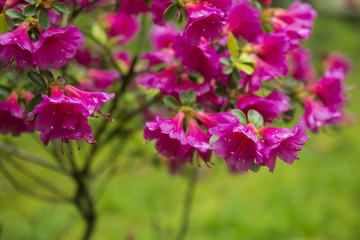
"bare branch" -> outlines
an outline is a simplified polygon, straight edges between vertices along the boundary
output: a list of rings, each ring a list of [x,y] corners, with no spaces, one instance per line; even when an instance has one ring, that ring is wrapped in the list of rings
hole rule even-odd
[[[64,169],[60,168],[56,165],[49,163],[41,158],[38,157],[28,153],[21,151],[17,149],[12,146],[6,144],[0,143],[0,151],[10,154],[28,162],[31,163],[56,171],[60,173],[68,175],[70,173]]]

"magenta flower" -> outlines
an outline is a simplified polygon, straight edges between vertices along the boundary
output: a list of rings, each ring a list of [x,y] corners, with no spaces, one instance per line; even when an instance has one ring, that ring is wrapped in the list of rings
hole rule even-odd
[[[78,141],[85,140],[90,143],[94,139],[94,135],[92,133],[92,128],[89,126],[88,121],[89,109],[79,99],[67,96],[61,91],[60,87],[56,86],[52,88],[51,96],[42,95],[43,100],[40,104],[36,106],[34,110],[28,114],[28,118],[37,114],[35,121],[35,126],[36,130],[40,131],[40,138],[47,146],[50,140],[61,139],[61,141],[66,143],[70,140],[76,140]]]
[[[188,131],[186,136],[187,138],[188,144],[193,148],[189,150],[197,150],[199,155],[204,161],[209,168],[208,162],[210,162],[211,154],[211,147],[209,141],[211,137],[211,135],[207,133],[203,132],[203,131],[198,124],[195,119],[190,119],[188,122]],[[191,160],[192,158],[194,156],[191,156]]]
[[[218,139],[212,145],[214,153],[219,157],[223,157],[229,166],[236,168],[239,171],[247,171],[252,168],[255,163],[259,165],[263,160],[263,142],[257,137],[255,126],[251,123],[245,126],[241,124],[237,121],[232,122],[234,123],[228,124],[219,124],[215,127],[209,129],[209,133],[218,137]]]
[[[140,82],[143,85],[148,88],[154,88],[159,89],[162,93],[167,94],[171,94],[177,86],[178,85],[176,71],[176,66],[174,65],[170,65],[162,71],[158,73],[149,73],[142,75]]]
[[[170,159],[173,158],[183,158],[190,148],[190,147],[187,143],[187,139],[184,131],[182,126],[185,115],[183,112],[178,112],[177,115],[172,118],[162,119],[158,117],[154,120],[147,122],[144,128],[144,138],[148,141],[155,140],[155,147],[160,154],[165,157]]]
[[[175,63],[173,59],[174,55],[174,51],[171,49],[161,49],[163,50],[159,50],[151,52],[141,55],[140,59],[143,60],[148,60],[149,62],[148,67],[148,71],[150,71],[152,67],[158,64],[165,63],[170,65]]]
[[[6,65],[4,68],[11,66],[14,61],[17,63],[17,67],[24,68],[29,67],[27,66],[35,67],[33,63],[33,53],[34,51],[32,43],[28,35],[29,22],[22,22],[20,26],[11,32],[8,32],[0,35],[0,60],[6,63]]]
[[[234,122],[235,121],[237,121],[235,116],[233,114],[225,112],[219,113],[211,113],[199,112],[195,112],[195,117],[202,122],[207,129],[214,127],[215,127],[220,124],[230,124]]]
[[[175,57],[181,62],[183,70],[188,73],[195,71],[201,74],[205,79],[205,80],[209,80],[214,77],[218,75],[220,71],[220,64],[218,55],[216,53],[216,48],[210,46],[210,42],[202,38],[199,45],[191,45],[190,42],[183,38],[179,38],[174,46],[175,53]]]
[[[115,97],[115,93],[109,94],[102,92],[89,92],[80,90],[75,87],[71,85],[67,84],[66,86],[65,84],[64,90],[67,95],[67,96],[75,98],[81,101],[83,104],[88,110],[88,115],[92,117],[94,117],[94,112],[96,112],[105,117],[106,119],[111,120],[99,110],[100,106],[104,103]]]
[[[153,26],[150,32],[150,38],[151,42],[155,49],[169,48],[170,47],[176,42],[176,38],[178,33],[178,31],[175,25],[171,23],[166,23],[166,24],[162,26],[156,25]]]
[[[104,70],[96,69],[90,69],[89,71],[88,69],[87,75],[93,79],[93,84],[92,88],[100,90],[105,90],[112,85],[115,81],[121,77],[121,75],[119,72],[115,71]]]
[[[34,64],[38,65],[42,69],[46,69],[49,64],[56,68],[59,68],[65,65],[68,61],[68,59],[73,57],[76,55],[76,51],[81,48],[84,41],[81,33],[75,26],[71,25],[65,28],[58,28],[52,27],[47,30],[42,32],[38,41],[34,43]]]
[[[351,64],[351,63],[346,57],[339,53],[335,52],[326,56],[325,61],[324,59],[324,64],[326,68],[326,69],[339,68],[343,69],[345,75],[349,73],[350,72],[352,67]]]
[[[321,127],[328,125],[334,124],[338,124],[340,122],[342,115],[342,113],[331,109],[325,106],[324,106],[312,98],[310,97],[305,97],[304,100],[305,107],[305,111],[304,113],[301,117],[299,121],[300,126],[305,130],[310,129],[315,133],[318,133],[318,128]]]
[[[259,19],[260,13],[257,9],[253,8],[251,3],[246,0],[240,0],[239,2],[235,3],[227,18],[227,23],[224,29],[224,34],[228,34],[228,32],[232,32],[237,38],[242,37],[249,41],[254,41],[261,32],[261,22]]]
[[[180,35],[188,39],[193,46],[199,43],[201,38],[202,37],[211,42],[215,40],[221,33],[223,27],[225,23],[224,19],[225,13],[221,10],[208,3],[199,3],[195,4],[191,3],[187,3],[186,7],[188,14],[188,19],[186,24]]]
[[[316,94],[317,96],[322,102],[325,106],[330,108],[336,110],[340,109],[343,105],[345,101],[345,96],[344,91],[343,82],[345,78],[345,74],[342,68],[336,68],[334,69],[330,69],[324,73],[323,77],[320,81],[307,86],[307,90],[312,93]]]
[[[14,136],[18,136],[24,132],[34,132],[34,125],[32,121],[25,120],[24,113],[24,109],[19,106],[18,101],[18,96],[16,93],[12,93],[6,101],[0,101],[0,133],[4,135],[10,133]]]
[[[105,16],[106,21],[109,26],[109,33],[110,37],[117,37],[119,38],[118,43],[122,44],[126,44],[127,43],[135,36],[138,31],[139,27],[136,18],[133,17],[126,14],[122,12],[115,14],[110,13]]]
[[[252,75],[242,79],[241,85],[242,83],[243,87],[249,84],[249,92],[251,92],[259,90],[263,80],[267,81],[273,78],[277,78],[280,76],[286,76],[288,72],[288,67],[289,65],[286,58],[289,48],[288,39],[286,35],[282,33],[272,33],[274,34],[265,35],[260,43],[249,46],[251,52],[250,56],[253,58],[256,63],[255,71]]]
[[[303,3],[299,1],[295,1],[288,10],[280,9],[269,9],[269,11],[272,11],[272,16],[270,22],[274,28],[275,32],[281,32],[285,31],[289,37],[292,42],[297,42],[298,40],[302,40],[310,38],[315,18],[316,18],[317,14],[315,10],[311,8],[311,5],[307,3]]]
[[[155,24],[160,25],[162,25],[169,24],[164,21],[164,13],[169,6],[173,4],[171,1],[167,0],[153,0],[152,3],[150,10],[152,14],[152,19]]]
[[[293,77],[297,80],[299,80],[308,83],[313,81],[316,77],[316,73],[313,65],[311,61],[311,56],[310,52],[306,49],[300,46],[297,48],[289,54],[289,56],[291,60],[290,72]]]
[[[289,97],[281,91],[274,91],[265,98],[260,97],[255,95],[239,95],[237,108],[241,110],[246,114],[250,110],[255,110],[259,112],[263,117],[265,122],[271,123],[279,117],[279,115],[289,110],[290,108]]]
[[[143,13],[149,11],[149,9],[146,5],[144,0],[122,0],[121,5],[120,11],[126,14],[131,15],[138,15],[139,13]]]
[[[276,161],[277,156],[286,163],[291,164],[298,158],[298,153],[302,148],[305,143],[309,138],[309,136],[305,134],[305,132],[298,124],[292,129],[283,128],[263,127],[259,129],[259,133],[264,140],[264,154],[266,158],[263,163],[269,168],[270,172],[273,172],[275,167]]]

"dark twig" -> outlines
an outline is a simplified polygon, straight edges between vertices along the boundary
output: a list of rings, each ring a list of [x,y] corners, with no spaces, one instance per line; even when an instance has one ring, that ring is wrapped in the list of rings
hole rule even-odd
[[[194,194],[194,192],[197,181],[198,168],[194,167],[193,168],[191,174],[189,175],[189,179],[188,186],[185,198],[183,207],[183,211],[179,231],[177,235],[176,240],[184,240],[187,232],[190,218],[190,216]]]
[[[28,162],[31,163],[59,172],[60,173],[67,174],[69,173],[65,170],[61,168],[60,168],[56,165],[54,165],[36,156],[32,155],[28,153],[23,152],[11,146],[1,143],[0,144],[0,151],[10,154]]]
[[[1,171],[12,186],[20,192],[22,193],[44,201],[62,203],[67,202],[62,199],[58,199],[53,197],[38,193],[30,190],[17,182],[15,179],[2,162],[1,160],[0,162],[0,169]]]
[[[9,158],[7,162],[11,165],[16,169],[21,172],[26,176],[33,180],[35,182],[55,195],[58,196],[65,201],[71,202],[69,201],[71,201],[67,196],[66,198],[66,193],[59,189],[55,186],[43,179],[38,177],[38,175],[36,175],[29,170],[30,169],[25,168],[19,164],[13,159],[12,160],[11,156],[8,156]]]

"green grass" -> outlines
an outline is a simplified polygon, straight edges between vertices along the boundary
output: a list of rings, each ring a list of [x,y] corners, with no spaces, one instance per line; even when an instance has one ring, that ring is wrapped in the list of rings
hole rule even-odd
[[[341,128],[339,131],[328,129],[328,134],[311,135],[311,139],[300,155],[301,160],[297,161],[291,166],[279,161],[273,175],[263,168],[259,173],[239,174],[235,175],[230,173],[223,161],[215,160],[216,165],[210,169],[202,167],[199,173],[199,182],[196,188],[193,208],[187,240],[248,239],[356,239],[360,234],[359,224],[360,214],[360,141],[357,135],[360,131],[359,123]],[[186,185],[186,177],[182,175],[170,176],[165,166],[157,166],[152,160],[155,151],[150,144],[144,146],[140,131],[133,140],[134,144],[128,147],[125,159],[119,161],[118,167],[121,168],[122,161],[128,161],[130,167],[120,172],[112,182],[105,182],[106,192],[99,200],[98,209],[101,216],[93,239],[129,239],[134,235],[136,240],[159,239],[173,239],[178,228]],[[83,226],[76,209],[70,206],[40,202],[15,191],[1,174],[0,179],[0,222],[4,223],[2,239],[46,240],[51,239],[78,239],[81,234]],[[323,51],[339,50],[353,60],[354,70],[346,84],[350,86],[357,85],[360,74],[360,69],[356,67],[360,62],[360,33],[358,29],[360,23],[349,23],[338,19],[318,18],[312,39],[306,43],[312,50],[316,59]],[[359,118],[360,117],[358,88],[348,93],[351,98],[348,109]],[[55,182],[64,189],[72,187],[69,180],[55,177]],[[23,148],[37,152],[37,147],[28,144]],[[138,151],[144,151],[146,155],[138,155]],[[33,138],[24,138],[28,143]],[[47,173],[46,177],[51,178],[51,174]],[[98,190],[104,189],[98,185]]]

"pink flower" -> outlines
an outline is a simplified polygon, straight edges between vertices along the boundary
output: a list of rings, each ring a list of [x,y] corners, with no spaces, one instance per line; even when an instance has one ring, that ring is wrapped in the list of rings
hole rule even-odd
[[[325,106],[324,106],[312,98],[310,97],[305,97],[304,100],[305,107],[305,111],[304,113],[301,117],[299,122],[300,126],[306,130],[307,129],[311,129],[314,133],[318,133],[318,128],[326,125],[337,124],[341,121],[342,113],[331,109]]]
[[[289,56],[292,61],[291,60],[290,72],[293,77],[297,80],[303,81],[307,83],[312,82],[316,77],[316,73],[313,65],[311,61],[311,56],[310,52],[306,49],[300,46],[297,48],[289,54]]]
[[[190,147],[187,143],[187,139],[184,131],[182,126],[185,115],[183,112],[178,112],[175,117],[166,119],[162,119],[158,117],[154,120],[147,122],[144,128],[144,138],[148,141],[155,140],[155,147],[160,154],[165,157],[170,159],[173,158],[183,158],[190,148]]]
[[[141,78],[140,83],[146,87],[149,88],[154,88],[159,89],[162,93],[167,94],[171,94],[174,90],[178,84],[177,79],[176,70],[176,66],[174,65],[170,65],[162,71],[157,73],[150,73],[144,74]]]
[[[336,110],[340,109],[343,105],[345,101],[345,96],[344,91],[343,82],[345,78],[345,74],[342,68],[336,68],[334,69],[330,69],[324,73],[323,78],[318,82],[307,86],[307,90],[312,93],[316,94],[317,96],[322,102],[325,106],[330,108]]]
[[[326,69],[337,68],[342,68],[346,76],[351,70],[352,66],[351,67],[351,62],[346,57],[339,53],[335,52],[326,56],[324,63]]]
[[[255,126],[250,123],[245,126],[236,121],[231,124],[219,124],[215,127],[209,129],[209,133],[218,137],[218,139],[212,145],[214,153],[219,157],[223,157],[229,166],[236,168],[239,171],[247,171],[251,168],[256,164],[258,165],[262,163],[263,159],[263,142],[257,137]]]
[[[302,40],[310,38],[315,18],[316,18],[317,14],[315,10],[311,8],[311,5],[307,3],[303,3],[299,1],[295,1],[288,10],[280,9],[268,9],[273,12],[270,21],[276,32],[281,32],[285,31],[293,43],[297,42],[298,40]]]
[[[32,121],[26,121],[24,115],[24,109],[19,106],[18,101],[18,96],[16,93],[12,93],[6,101],[0,101],[0,133],[4,135],[10,133],[14,136],[18,136],[24,132],[34,132],[34,125]]]
[[[265,35],[260,43],[254,45],[249,47],[251,52],[250,56],[253,58],[256,63],[255,71],[252,75],[242,79],[241,84],[244,86],[249,85],[249,92],[251,92],[259,90],[263,80],[267,81],[273,78],[277,78],[280,76],[286,76],[288,72],[288,63],[286,59],[286,56],[289,50],[288,39],[285,34],[281,33],[272,33],[274,34]]]
[[[200,127],[195,119],[190,119],[188,122],[188,132],[186,136],[187,138],[188,143],[192,148],[192,150],[197,150],[200,157],[203,159],[207,166],[208,166],[208,162],[210,162],[211,154],[211,147],[209,141],[211,137],[211,135],[207,133],[203,132],[203,131]],[[191,156],[190,162],[193,162],[191,161],[193,156]]]
[[[272,1],[273,0],[258,0],[263,3],[268,7],[271,5]]]
[[[92,133],[92,128],[89,126],[88,121],[89,109],[79,99],[67,96],[61,91],[60,87],[56,86],[52,88],[51,96],[42,95],[43,100],[40,104],[36,106],[34,110],[27,115],[30,117],[36,115],[35,122],[35,126],[36,130],[41,131],[40,138],[47,146],[50,140],[61,139],[62,142],[67,142],[70,140],[75,140],[79,141],[84,140],[88,142],[92,141],[95,137]]]
[[[151,42],[155,49],[169,48],[170,47],[176,42],[176,38],[178,33],[178,31],[175,25],[171,23],[165,23],[167,24],[163,26],[155,25],[153,26],[150,32],[150,38]]]
[[[94,112],[96,112],[103,116],[107,119],[110,120],[107,116],[100,112],[99,107],[104,103],[115,97],[115,93],[109,94],[101,92],[89,92],[80,90],[75,87],[71,85],[67,84],[64,88],[65,93],[70,97],[75,98],[81,101],[83,104],[88,110],[88,115],[92,117],[94,117]]]
[[[120,11],[126,14],[131,15],[138,15],[139,13],[143,13],[149,11],[149,9],[146,5],[144,0],[122,0],[121,5]]]
[[[174,51],[171,49],[163,49],[159,50],[151,52],[141,55],[140,59],[143,60],[148,60],[149,62],[148,67],[148,71],[150,71],[152,67],[158,64],[165,63],[170,65],[175,63],[173,59],[174,57]]]
[[[175,54],[176,58],[181,62],[181,65],[185,72],[190,73],[195,71],[201,74],[206,80],[210,80],[211,78],[216,77],[219,73],[220,65],[219,58],[214,47],[210,47],[210,42],[202,38],[199,45],[191,45],[190,42],[183,38],[179,38],[174,46]]]
[[[199,3],[195,4],[191,3],[187,3],[186,7],[188,14],[188,19],[186,24],[180,35],[188,39],[193,46],[199,43],[201,37],[203,37],[207,40],[211,42],[215,40],[221,33],[224,25],[225,24],[224,19],[225,13],[221,10],[208,3]]]
[[[242,37],[249,41],[253,41],[256,39],[257,35],[261,33],[261,27],[260,29],[261,22],[259,19],[260,13],[257,9],[253,8],[251,3],[246,0],[240,0],[239,2],[235,3],[227,19],[227,23],[224,29],[224,34],[228,34],[228,32],[232,32],[236,38]]]
[[[106,15],[106,20],[108,25],[110,29],[108,34],[112,37],[116,37],[115,36],[119,38],[119,43],[124,44],[128,43],[136,34],[137,33],[139,28],[137,20],[133,17],[126,14],[122,12],[118,12],[120,13],[114,14],[110,13]]]
[[[105,90],[112,85],[115,81],[121,77],[121,75],[119,72],[115,71],[104,70],[96,69],[90,69],[87,73],[88,76],[92,78],[94,82],[92,88],[94,88],[100,90]]]
[[[42,32],[38,41],[34,43],[34,64],[38,65],[42,69],[46,69],[49,63],[54,67],[59,68],[65,65],[68,61],[67,59],[74,57],[76,55],[76,51],[82,47],[84,40],[80,31],[73,25],[69,25],[68,27],[64,28],[58,28],[52,27],[47,30]]]
[[[152,3],[151,9],[150,10],[152,14],[152,19],[155,24],[160,25],[162,25],[169,24],[164,21],[164,13],[169,6],[173,4],[171,1],[167,0],[153,0]]]
[[[22,22],[20,26],[13,31],[5,33],[0,35],[0,60],[7,63],[5,67],[11,66],[14,61],[17,63],[17,67],[24,68],[29,67],[27,66],[35,67],[33,63],[33,53],[34,51],[32,43],[28,35],[29,22]]]
[[[298,125],[297,125],[292,129],[283,128],[263,127],[259,129],[259,133],[264,140],[265,145],[264,148],[264,154],[266,158],[263,163],[268,167],[271,172],[273,172],[275,167],[276,159],[278,157],[285,162],[289,164],[293,163],[295,159],[298,159],[298,153],[302,148],[305,143],[310,137],[304,133],[306,132]]]
[[[246,114],[250,110],[255,110],[259,112],[263,117],[265,122],[271,123],[279,117],[279,115],[289,110],[290,109],[289,98],[287,95],[280,91],[274,91],[265,98],[260,97],[255,95],[239,95],[237,108],[241,110]]]
[[[198,111],[200,112],[195,112],[195,117],[201,121],[207,129],[214,127],[215,127],[220,124],[229,124],[234,122],[238,120],[236,118],[233,114],[225,112],[219,113],[208,113],[202,112]]]

